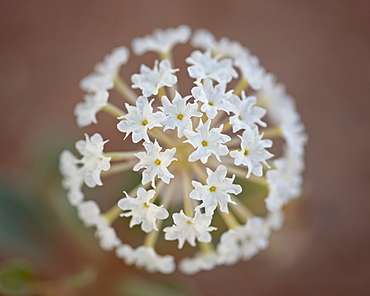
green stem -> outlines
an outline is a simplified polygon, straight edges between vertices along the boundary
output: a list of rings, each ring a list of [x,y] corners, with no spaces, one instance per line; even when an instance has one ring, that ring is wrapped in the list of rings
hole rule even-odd
[[[275,127],[270,127],[263,130],[261,131],[264,133],[263,138],[267,138],[282,137],[282,131],[280,127],[281,126],[273,126]]]
[[[235,85],[234,91],[233,93],[238,96],[240,96],[240,95],[242,91],[247,89],[249,85],[248,81],[243,77],[244,78],[241,78],[236,86]]]
[[[130,170],[133,168],[134,164],[134,163],[130,161],[128,162],[117,164],[112,165],[110,169],[107,171],[102,171],[101,174],[102,177],[105,177]]]
[[[229,228],[234,230],[240,226],[240,225],[237,221],[237,220],[230,212],[228,213],[223,212],[218,208],[220,214],[222,218],[225,223]]]
[[[117,118],[125,115],[126,113],[122,110],[114,105],[108,102],[106,106],[103,106],[101,110],[102,110],[108,113]]]
[[[243,224],[250,218],[254,216],[254,215],[239,199],[237,202],[237,205],[233,204],[230,204],[230,208],[238,217],[240,221],[242,221]]]
[[[203,255],[204,254],[210,253],[214,252],[214,248],[212,244],[213,243],[198,242],[200,249]]]
[[[120,213],[122,213],[122,210],[117,204],[113,206],[113,207],[103,214],[101,216],[107,221],[108,225],[110,225],[118,218]]]
[[[114,84],[117,91],[125,97],[129,101],[134,105],[136,104],[137,96],[135,92],[117,75],[116,75],[114,79]]]
[[[183,170],[182,174],[183,186],[183,199],[184,209],[185,215],[189,217],[193,217],[194,215],[194,211],[192,203],[192,201],[189,196],[191,191],[190,182],[189,170]]]
[[[134,154],[138,152],[132,151],[125,151],[123,152],[110,152],[104,153],[104,156],[107,157],[111,157],[111,161],[119,161],[124,160],[136,158]]]

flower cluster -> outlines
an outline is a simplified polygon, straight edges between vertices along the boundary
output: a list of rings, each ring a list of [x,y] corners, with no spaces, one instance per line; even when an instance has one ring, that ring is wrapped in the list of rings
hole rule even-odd
[[[129,49],[125,47],[116,48],[97,65],[94,72],[81,81],[80,86],[86,93],[83,102],[78,103],[74,111],[80,128],[97,123],[98,112],[107,112],[117,120],[116,126],[124,141],[122,151],[104,152],[105,139],[97,133],[77,142],[76,146],[80,159],[67,150],[60,155],[60,169],[63,176],[63,187],[67,190],[70,203],[77,208],[79,217],[87,227],[94,227],[102,249],[115,250],[118,257],[149,272],[172,273],[177,265],[181,271],[188,274],[211,269],[218,265],[229,265],[241,260],[248,260],[268,246],[270,234],[281,227],[283,220],[282,206],[301,195],[304,149],[307,139],[293,100],[285,91],[285,87],[261,66],[258,59],[239,43],[224,38],[217,40],[207,29],[196,30],[192,36],[189,26],[154,31],[151,35],[135,39],[132,44],[132,51],[139,56],[153,50],[159,55],[152,65],[140,65],[139,72],[131,75],[131,86],[120,77],[121,67],[129,61]],[[104,179],[115,174],[126,174],[131,171],[141,173],[141,182],[130,192],[119,192],[112,198],[112,208],[102,214],[98,201],[86,200],[83,187],[103,186]],[[158,239],[169,244],[173,241],[182,249],[186,244],[195,249],[190,257],[176,258],[170,254],[160,255],[156,249]],[[189,41],[195,49],[186,59],[187,71],[175,68],[172,53],[175,46]],[[146,234],[143,244],[135,248],[129,242],[130,234],[119,239],[116,230],[121,223],[127,223],[134,233],[135,228]],[[255,209],[248,204],[248,186],[253,186],[268,194],[261,200],[262,206]],[[193,80],[194,86],[189,90],[179,90],[178,85],[179,76]],[[124,97],[119,106],[112,103],[112,88]],[[277,138],[281,139],[276,147],[272,141]]]

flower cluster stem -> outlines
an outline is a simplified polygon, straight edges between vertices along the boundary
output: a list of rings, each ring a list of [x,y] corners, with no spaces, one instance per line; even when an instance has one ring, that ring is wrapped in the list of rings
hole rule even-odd
[[[231,229],[235,230],[236,228],[240,226],[236,218],[229,212],[230,213],[226,213],[222,211],[218,208],[221,216],[226,225]]]
[[[241,78],[237,84],[234,89],[234,94],[238,96],[240,96],[240,95],[242,91],[247,89],[249,85],[248,81],[243,77],[244,78]]]
[[[172,140],[169,138],[159,130],[155,128],[152,128],[152,129],[148,131],[148,134],[154,138],[156,139],[156,138],[161,142],[165,143],[169,146],[173,146],[173,140]]]
[[[102,177],[106,177],[111,175],[115,175],[115,174],[124,172],[132,169],[134,165],[134,162],[130,161],[129,162],[121,163],[112,165],[110,169],[107,171],[102,171],[101,174]]]
[[[212,244],[211,243],[199,242],[199,245],[202,253],[205,254],[214,252],[214,248]]]
[[[230,209],[236,214],[240,221],[244,224],[250,218],[254,216],[254,215],[251,210],[246,207],[240,200],[239,202],[238,200],[237,205],[233,204],[230,204]]]
[[[101,216],[107,221],[108,225],[111,225],[119,216],[119,215],[122,211],[122,209],[118,207],[117,203],[116,205],[115,205],[105,213]]]
[[[191,191],[190,182],[189,173],[187,170],[183,170],[182,176],[183,184],[183,200],[185,216],[186,215],[189,217],[193,217],[194,215],[194,210],[192,205],[192,201],[189,196]]]
[[[280,127],[281,126],[275,126],[273,127],[267,128],[264,130],[261,131],[264,133],[263,139],[264,138],[268,138],[281,137],[282,135],[282,131]]]
[[[107,157],[111,157],[111,161],[118,161],[130,159],[134,159],[135,157],[135,155],[133,155],[137,152],[133,151],[125,151],[123,152],[110,152],[104,153],[104,156]]]
[[[135,105],[136,103],[137,95],[132,90],[122,79],[122,78],[117,75],[114,79],[114,83],[115,87],[119,93],[126,97],[129,102]]]
[[[102,110],[108,113],[117,118],[125,115],[126,113],[122,110],[114,105],[108,102],[107,105],[102,107]]]

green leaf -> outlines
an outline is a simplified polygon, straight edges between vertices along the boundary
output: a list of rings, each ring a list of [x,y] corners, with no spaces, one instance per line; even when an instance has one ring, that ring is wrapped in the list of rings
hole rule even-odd
[[[35,277],[34,271],[31,266],[27,261],[16,259],[0,267],[0,292],[1,292],[7,295],[24,295],[30,291],[30,284],[34,281]]]

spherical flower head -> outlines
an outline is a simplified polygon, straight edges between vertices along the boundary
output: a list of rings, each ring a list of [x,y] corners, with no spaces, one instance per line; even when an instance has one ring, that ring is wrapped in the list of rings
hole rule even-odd
[[[195,189],[191,191],[190,198],[197,200],[201,200],[203,203],[196,208],[205,208],[205,212],[212,215],[218,203],[222,212],[228,213],[228,203],[236,204],[230,197],[230,193],[237,195],[237,194],[241,193],[242,189],[241,185],[233,184],[235,177],[235,175],[231,178],[226,178],[227,173],[227,169],[224,165],[219,165],[215,171],[213,171],[207,168],[207,175],[208,175],[205,186],[196,181],[192,181],[192,184]]]
[[[184,130],[192,130],[192,117],[201,117],[202,113],[197,111],[199,106],[195,103],[189,103],[188,101],[191,96],[187,96],[182,98],[180,94],[176,91],[175,96],[172,102],[165,96],[162,97],[162,107],[158,108],[166,115],[166,119],[163,123],[164,127],[164,131],[168,129],[175,129],[177,126],[177,134],[178,138],[184,137]]]
[[[228,99],[232,96],[232,90],[226,92],[226,83],[220,83],[215,86],[213,86],[212,80],[206,79],[203,84],[197,81],[197,86],[192,89],[192,93],[196,101],[202,102],[201,111],[206,113],[208,118],[213,119],[218,114],[218,110],[222,110],[229,114],[229,110],[231,110],[233,106],[231,104]]]
[[[150,62],[151,68],[139,62],[136,73],[125,73],[124,77],[131,77],[132,85],[120,76],[121,66],[127,63],[130,54],[126,47],[117,47],[95,66],[95,72],[82,79],[80,85],[85,94],[83,101],[77,104],[74,111],[80,128],[97,122],[97,112],[104,112],[112,116],[118,130],[123,133],[124,142],[119,151],[103,151],[107,141],[99,134],[77,141],[76,148],[82,156],[78,158],[66,150],[60,155],[60,170],[70,203],[77,208],[78,215],[85,226],[95,228],[95,235],[102,249],[109,251],[115,249],[117,257],[122,258],[124,262],[152,272],[171,273],[175,270],[175,256],[161,254],[161,246],[174,241],[178,248],[189,245],[180,252],[185,254],[190,247],[194,250],[191,256],[177,260],[180,271],[189,274],[212,269],[219,265],[230,265],[242,260],[248,260],[268,246],[271,232],[282,227],[284,205],[301,194],[304,148],[307,138],[293,99],[273,74],[267,73],[258,60],[248,49],[225,37],[218,39],[206,30],[196,30],[190,44],[201,50],[191,49],[185,59],[187,71],[182,70],[183,75],[177,77],[178,57],[173,55],[173,47],[190,39],[190,28],[185,25],[166,30],[156,30],[152,34],[133,40],[132,49],[139,55],[152,50],[157,57]],[[117,202],[108,197],[104,199],[105,212],[100,210],[100,193],[93,202],[83,191],[83,186],[92,187],[106,185],[105,179],[113,175],[128,173],[120,176],[125,196]],[[134,230],[126,229],[123,244],[118,232],[123,223],[145,234],[140,244],[141,236],[135,237]],[[122,95],[123,99],[109,100],[110,91],[113,87],[115,96]],[[130,172],[139,172],[140,181],[129,177]],[[188,89],[181,88],[191,83],[195,83]],[[266,214],[260,217],[255,212]],[[134,243],[135,248],[125,243]],[[186,75],[189,81],[182,81]]]
[[[137,192],[137,197],[135,198],[130,197],[125,191],[126,197],[118,201],[118,206],[124,211],[128,210],[131,212],[122,213],[121,216],[127,217],[132,216],[130,223],[130,227],[133,227],[135,225],[141,224],[141,229],[145,232],[151,232],[154,228],[157,232],[158,230],[156,223],[156,219],[166,219],[169,214],[167,210],[152,203],[149,201],[155,196],[155,190],[151,190],[147,191],[143,188],[139,188]]]
[[[209,232],[217,229],[217,228],[209,226],[213,217],[201,213],[199,209],[195,212],[195,216],[193,218],[186,216],[181,209],[180,213],[173,214],[173,220],[175,225],[168,227],[163,230],[166,234],[165,235],[165,240],[174,240],[179,239],[178,247],[182,248],[186,240],[191,246],[195,246],[195,239],[201,242],[211,242],[212,238]]]
[[[197,79],[198,81],[209,78],[218,82],[218,83],[222,82],[229,83],[233,78],[237,78],[238,74],[232,65],[232,60],[227,58],[221,59],[221,56],[212,57],[210,49],[203,53],[200,51],[194,51],[190,57],[186,58],[186,62],[192,65],[188,67],[188,72],[191,77]]]
[[[85,140],[81,140],[75,143],[76,148],[83,157],[79,162],[83,165],[80,170],[81,173],[87,186],[92,188],[96,186],[96,185],[101,186],[103,185],[100,176],[101,171],[108,171],[110,167],[110,157],[105,157],[103,154],[103,147],[107,141],[103,141],[102,135],[95,133],[91,138],[85,133]]]
[[[136,55],[141,55],[149,51],[153,51],[161,53],[168,53],[176,44],[181,43],[186,43],[191,35],[191,30],[188,26],[182,25],[176,28],[172,28],[164,30],[159,30],[161,29],[154,30],[153,34],[140,38],[135,38],[132,43],[132,48]]]
[[[185,130],[184,133],[187,139],[184,143],[190,143],[194,148],[198,148],[194,152],[189,155],[188,162],[194,162],[200,159],[202,163],[206,163],[209,157],[213,154],[215,155],[218,161],[221,161],[220,156],[223,156],[229,153],[227,146],[223,144],[231,140],[231,138],[227,135],[221,134],[221,132],[223,125],[218,128],[213,128],[209,131],[211,121],[207,120],[204,124],[201,120],[199,125],[196,129],[197,133],[191,130]]]
[[[262,165],[270,167],[265,160],[267,160],[274,156],[264,148],[272,148],[272,141],[268,139],[262,139],[263,134],[259,135],[257,127],[253,127],[253,129],[248,126],[247,125],[241,137],[239,134],[238,136],[241,140],[240,150],[235,150],[230,152],[230,156],[235,159],[234,160],[236,166],[244,165],[248,167],[248,172],[246,177],[249,178],[252,173],[256,176],[261,177],[263,174],[263,170]]]
[[[172,74],[179,70],[177,69],[172,69],[170,60],[162,60],[158,65],[158,60],[156,60],[153,69],[150,68],[142,64],[140,70],[140,74],[134,74],[130,77],[133,84],[131,88],[137,88],[141,89],[144,96],[148,97],[152,95],[157,95],[160,88],[165,86],[170,87],[177,83],[177,77]]]
[[[176,148],[168,149],[163,152],[159,152],[163,149],[161,148],[158,143],[156,139],[154,143],[149,142],[143,144],[147,152],[140,152],[134,154],[141,160],[134,166],[133,170],[137,171],[144,168],[142,182],[143,186],[149,182],[151,182],[153,188],[155,188],[155,177],[157,176],[165,183],[169,184],[170,180],[174,175],[170,173],[167,168],[171,163],[173,161],[178,160],[173,157],[176,151]]]
[[[145,142],[150,142],[148,131],[154,127],[160,127],[162,126],[161,122],[165,120],[165,115],[160,111],[153,113],[152,100],[149,102],[147,98],[143,96],[141,96],[137,99],[136,106],[131,106],[126,103],[127,114],[119,118],[121,121],[117,125],[118,130],[122,132],[126,133],[125,140],[129,134],[132,133],[132,142],[137,143],[143,139]]]

